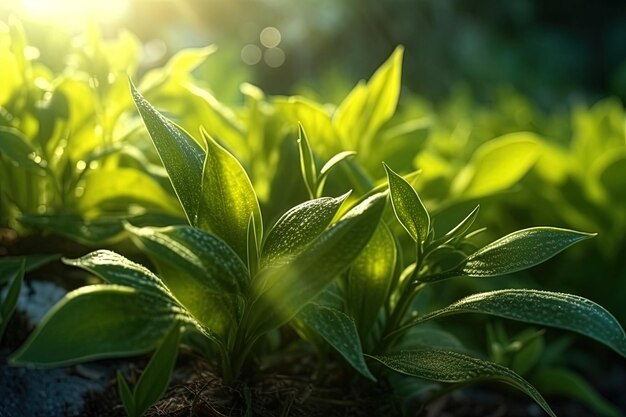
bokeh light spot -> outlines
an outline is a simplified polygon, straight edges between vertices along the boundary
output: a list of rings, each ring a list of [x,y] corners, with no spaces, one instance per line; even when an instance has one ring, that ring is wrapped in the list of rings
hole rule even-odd
[[[260,61],[262,57],[262,53],[260,48],[256,45],[252,44],[248,44],[243,47],[241,51],[241,58],[244,63],[248,65],[255,65]]]
[[[280,44],[281,40],[281,33],[277,28],[273,27],[266,27],[261,31],[260,36],[260,41],[262,45],[268,48],[275,48]]]
[[[270,48],[265,51],[263,58],[265,62],[269,67],[276,68],[282,66],[285,60],[285,54],[283,50],[279,48]]]

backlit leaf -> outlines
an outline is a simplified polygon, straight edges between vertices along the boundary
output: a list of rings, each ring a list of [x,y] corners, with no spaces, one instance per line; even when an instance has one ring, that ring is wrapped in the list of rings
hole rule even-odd
[[[299,132],[298,139],[298,143],[300,159],[300,166],[305,185],[309,193],[310,198],[316,198],[317,170],[313,153],[307,136],[302,125],[298,123]]]
[[[26,137],[18,130],[10,127],[0,126],[0,152],[6,156],[21,168],[33,171],[41,172],[47,168],[46,163]]]

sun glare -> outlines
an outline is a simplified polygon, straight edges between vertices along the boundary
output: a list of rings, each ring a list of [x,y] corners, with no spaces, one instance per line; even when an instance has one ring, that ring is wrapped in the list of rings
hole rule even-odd
[[[31,19],[43,21],[52,21],[72,26],[81,26],[88,20],[94,20],[105,24],[118,22],[126,16],[130,7],[129,0],[21,0],[21,8],[24,14]]]

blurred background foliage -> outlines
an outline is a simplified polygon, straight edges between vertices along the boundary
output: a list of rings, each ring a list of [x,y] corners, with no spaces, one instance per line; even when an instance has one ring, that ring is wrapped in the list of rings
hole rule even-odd
[[[182,220],[169,183],[135,113],[127,89],[127,74],[140,81],[139,88],[147,98],[195,136],[199,121],[237,155],[250,174],[269,220],[275,219],[283,208],[307,198],[296,168],[287,161],[297,161],[296,135],[296,121],[304,123],[315,153],[323,162],[342,149],[359,152],[338,175],[349,179],[359,195],[384,178],[381,158],[403,174],[419,168],[423,172],[415,184],[429,208],[437,214],[436,225],[443,232],[480,202],[484,242],[522,227],[552,225],[600,233],[594,242],[575,248],[516,282],[519,287],[531,285],[577,293],[605,305],[624,322],[626,311],[620,298],[626,289],[626,143],[623,101],[626,97],[626,9],[621,0],[607,0],[592,4],[579,0],[564,3],[521,0],[513,2],[456,0],[316,1],[255,0],[235,1],[199,0],[4,0],[0,6],[0,98],[2,135],[35,147],[26,168],[3,164],[2,224],[20,229],[41,228],[92,243],[112,238],[121,231],[121,219],[135,218],[136,223],[163,224]],[[382,89],[368,83],[370,97],[384,90],[387,109],[378,121],[365,120],[368,114],[336,117],[346,108],[357,80],[368,79],[399,45],[404,45],[404,54],[379,71]],[[128,184],[140,181],[143,188],[124,186],[87,191],[114,172]],[[329,179],[328,193],[346,191],[333,188],[342,181]],[[486,282],[466,285],[503,285]]]

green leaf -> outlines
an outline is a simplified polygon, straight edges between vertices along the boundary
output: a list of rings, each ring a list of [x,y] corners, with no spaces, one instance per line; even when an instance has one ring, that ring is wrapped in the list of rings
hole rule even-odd
[[[311,303],[301,310],[297,317],[316,332],[334,348],[338,351],[351,366],[365,377],[373,381],[377,380],[371,373],[365,362],[358,332],[354,322],[351,318],[339,310]]]
[[[18,130],[10,127],[0,126],[0,152],[6,156],[21,168],[32,171],[41,172],[47,169],[47,162],[43,159],[39,153],[24,134]]]
[[[49,311],[25,343],[10,359],[11,363],[17,365],[60,366],[97,359],[129,356],[144,353],[153,349],[171,325],[182,314],[170,306],[162,305],[158,300],[129,287],[113,285],[94,285],[81,288],[70,292]]]
[[[514,232],[480,249],[468,257],[461,269],[462,274],[471,277],[493,277],[523,270],[544,262],[575,243],[595,236],[596,235],[571,230],[548,227],[535,227]]]
[[[380,222],[376,231],[367,245],[357,258],[352,266],[348,277],[347,296],[348,311],[355,320],[357,327],[362,338],[366,337],[377,319],[379,311],[387,299],[396,268],[397,253],[395,240],[389,229],[384,223]]]
[[[247,229],[247,262],[250,278],[254,277],[258,271],[260,263],[260,257],[258,243],[259,241],[256,235],[256,230],[254,217],[251,213]]]
[[[347,193],[337,198],[325,197],[304,202],[292,208],[279,218],[268,234],[262,252],[262,266],[275,265],[279,262],[287,263],[303,250],[327,228],[343,203],[351,193]]]
[[[448,232],[440,239],[437,240],[438,244],[444,244],[461,237],[464,237],[471,227],[476,219],[480,208],[479,205],[468,214],[458,225]]]
[[[550,416],[557,417],[554,413],[539,392],[529,383],[517,374],[509,369],[491,362],[469,356],[455,351],[432,349],[417,349],[392,353],[388,353],[371,357],[391,369],[404,374],[444,383],[464,383],[477,382],[483,380],[495,380],[512,386],[525,393],[544,409]]]
[[[166,303],[175,305],[176,301],[172,297],[170,292],[159,278],[146,268],[127,259],[121,255],[111,251],[105,250],[99,250],[88,254],[78,259],[62,259],[65,264],[78,267],[86,270],[98,276],[108,283],[118,285],[124,285],[149,294],[162,299]]]
[[[547,396],[554,395],[565,396],[577,400],[586,405],[601,416],[612,417],[619,417],[623,415],[619,410],[605,399],[587,382],[582,377],[570,370],[565,368],[549,368],[545,367],[538,370],[533,376],[533,380],[536,386]]]
[[[528,132],[516,132],[499,137],[485,143],[475,151],[469,163],[458,175],[451,186],[452,195],[466,199],[477,198],[503,191],[514,185],[530,170],[540,154],[540,148],[541,139],[535,134]]]
[[[357,149],[367,155],[374,137],[380,129],[395,113],[400,93],[403,49],[399,45],[385,63],[376,71],[367,84],[359,83],[343,101],[337,109],[333,117],[333,124],[343,139],[345,144],[348,148]]]
[[[165,336],[144,370],[134,390],[134,399],[135,411],[137,415],[143,415],[147,409],[161,397],[167,388],[176,361],[180,338],[180,323],[175,323]]]
[[[8,279],[11,280],[8,290],[5,297],[1,302],[0,309],[0,340],[1,340],[10,319],[16,307],[23,282],[25,270],[25,259],[22,259],[21,263],[16,268]]]
[[[116,167],[112,170],[99,169],[89,172],[85,177],[84,194],[78,200],[78,210],[83,214],[91,210],[96,210],[125,212],[130,204],[138,204],[148,208],[159,209],[164,212],[176,216],[182,216],[179,203],[164,190],[153,178],[141,171],[131,168]]]
[[[171,182],[190,224],[194,225],[198,223],[197,216],[201,199],[203,171],[205,160],[205,153],[201,147],[189,134],[159,113],[135,88],[131,81],[130,86],[135,104],[146,126],[161,160],[168,173]]]
[[[626,358],[626,337],[622,328],[615,318],[601,306],[589,300],[575,295],[535,290],[513,289],[508,289],[475,294],[462,299],[444,308],[428,314],[411,323],[413,325],[430,319],[463,313],[482,313],[515,320],[573,331],[594,339],[608,346]]]
[[[24,263],[24,273],[27,273],[37,269],[42,266],[50,262],[58,259],[60,255],[53,254],[49,255],[44,255],[11,256],[7,256],[0,258],[0,285],[8,281],[12,278],[15,271],[19,269],[23,261]]]
[[[133,395],[122,373],[118,369],[116,377],[118,388],[118,393],[122,401],[127,417],[138,417],[139,415],[136,411]]]
[[[383,162],[387,174],[393,209],[396,217],[415,242],[420,243],[426,240],[430,229],[430,217],[427,211],[417,193],[409,183],[385,164]]]
[[[205,140],[207,149],[206,158],[204,166],[202,188],[202,198],[198,215],[198,227],[212,231],[230,245],[243,261],[247,262],[247,252],[248,224],[251,214],[254,218],[257,239],[262,239],[263,233],[263,224],[256,194],[245,171],[237,159],[202,130],[202,135]]]
[[[327,179],[329,174],[338,164],[347,159],[356,155],[356,152],[352,151],[343,151],[333,156],[322,168],[317,179],[317,188],[315,192],[317,197],[323,195],[323,190]]]
[[[190,226],[178,226],[163,228],[137,228],[126,226],[157,266],[161,277],[169,289],[193,316],[205,326],[215,332],[223,335],[233,324],[237,323],[241,312],[241,295],[245,293],[249,280],[248,270],[239,257],[221,240],[217,237]]]
[[[348,268],[368,243],[376,228],[384,210],[386,199],[386,193],[380,193],[369,198],[350,210],[342,219],[320,235],[309,247],[288,264],[275,268],[268,268],[253,281],[253,294],[257,295],[251,307],[252,316],[250,327],[252,334],[257,336],[288,321],[302,308],[324,290],[336,276]]]
[[[298,143],[299,150],[301,171],[304,182],[310,197],[312,199],[316,197],[317,181],[317,170],[313,153],[307,136],[302,125],[298,123],[299,132]]]

